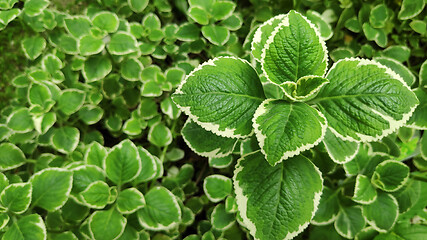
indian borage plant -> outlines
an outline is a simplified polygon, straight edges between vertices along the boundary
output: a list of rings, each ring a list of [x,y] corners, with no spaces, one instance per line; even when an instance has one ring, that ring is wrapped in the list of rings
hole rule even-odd
[[[355,58],[344,59],[334,63],[327,73],[328,58],[325,44],[315,26],[297,12],[292,11],[287,14],[274,17],[259,27],[252,42],[252,55],[261,66],[261,75],[245,60],[232,57],[222,57],[209,60],[190,73],[172,96],[173,101],[190,117],[181,133],[189,146],[202,156],[219,157],[230,155],[237,141],[248,138],[255,134],[259,149],[242,156],[236,166],[233,179],[237,203],[241,218],[253,237],[259,239],[291,239],[306,228],[317,210],[323,187],[322,174],[303,152],[322,142],[334,162],[341,164],[348,162],[357,154],[360,143],[379,140],[404,125],[418,105],[418,99],[401,77],[388,68],[374,61]],[[283,92],[283,99],[266,98],[260,78],[264,78]]]

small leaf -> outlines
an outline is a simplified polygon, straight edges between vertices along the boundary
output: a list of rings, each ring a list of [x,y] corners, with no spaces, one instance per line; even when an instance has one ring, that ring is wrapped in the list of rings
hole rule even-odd
[[[168,98],[163,99],[160,105],[160,107],[163,113],[169,117],[171,119],[178,119],[181,113],[181,111],[172,100],[169,96]]]
[[[84,102],[85,98],[85,92],[81,90],[75,89],[67,89],[62,92],[62,93],[58,100],[58,109],[62,112],[67,115],[70,115],[78,111],[82,106]]]
[[[92,23],[91,22],[87,17],[81,16],[70,16],[64,19],[65,26],[64,24],[64,26],[67,31],[74,37],[77,39],[89,34]]]
[[[363,214],[369,224],[376,230],[380,232],[386,232],[393,228],[393,227],[396,222],[399,215],[398,203],[396,199],[390,194],[382,192],[378,192],[378,196],[374,202],[368,205],[363,205]]]
[[[148,133],[148,141],[156,146],[161,147],[167,146],[171,143],[173,139],[172,134],[170,130],[164,123],[160,122],[155,124],[150,128],[150,129]]]
[[[221,1],[216,1],[213,5],[211,10],[213,18],[217,21],[226,19],[227,18],[231,15],[236,7],[236,5],[234,2],[228,1],[223,1],[219,0]]]
[[[251,45],[251,52],[253,56],[257,61],[261,61],[261,59],[262,51],[268,39],[271,35],[274,30],[283,20],[288,18],[288,16],[284,14],[280,14],[266,21],[260,26],[259,26],[254,35]]]
[[[393,45],[383,50],[381,54],[386,57],[392,58],[399,61],[400,62],[404,62],[408,60],[410,56],[411,50],[407,46],[403,45]]]
[[[222,175],[210,175],[204,179],[203,186],[203,188],[204,192],[210,201],[214,202],[218,202],[224,199],[230,194],[231,194],[232,188],[232,182],[229,178]]]
[[[355,235],[363,229],[366,223],[365,222],[364,216],[362,214],[362,209],[358,206],[353,206],[349,207],[345,207],[341,208],[337,218],[334,224],[335,230],[342,236],[346,238],[351,239],[355,237]]]
[[[289,103],[282,100],[265,100],[259,107],[255,113],[253,120],[253,124],[258,142],[262,152],[265,156],[270,165],[274,166],[282,161],[299,154],[301,152],[311,148],[320,143],[325,133],[327,125],[326,119],[315,109],[304,103]]]
[[[104,111],[101,107],[92,105],[88,105],[84,106],[78,111],[79,119],[81,119],[85,124],[90,125],[94,124],[101,120],[103,116],[104,112]]]
[[[29,37],[24,39],[22,42],[22,48],[26,57],[31,60],[35,60],[43,51],[46,47],[46,41],[43,37],[37,36],[32,36],[34,37]]]
[[[286,97],[292,101],[305,102],[312,99],[316,96],[323,86],[330,82],[325,78],[317,76],[305,76],[298,79],[296,83],[292,82],[286,82],[281,84],[280,87],[283,91]]]
[[[47,0],[29,0],[24,2],[24,11],[27,16],[32,17],[42,14],[44,9],[46,9],[49,5],[49,1]]]
[[[242,138],[250,135],[253,130],[251,120],[257,108],[265,98],[258,75],[249,63],[243,60],[229,57],[221,57],[209,61],[201,65],[191,72],[172,96],[173,101],[194,121],[205,129],[211,131],[216,134],[225,137]]]
[[[208,12],[204,9],[200,7],[196,6],[192,7],[191,6],[188,10],[188,16],[193,20],[198,23],[202,25],[206,25],[209,23],[209,19],[208,16],[209,16]]]
[[[181,25],[176,33],[175,37],[181,41],[194,41],[198,39],[200,34],[200,30],[198,26],[196,24],[187,22]]]
[[[372,60],[374,60],[391,69],[396,73],[405,81],[408,86],[412,86],[415,83],[416,79],[415,77],[410,70],[401,63],[396,60],[390,58],[382,57],[377,57]]]
[[[139,155],[138,150],[134,143],[127,139],[114,146],[109,152],[107,156],[104,161],[104,167],[107,177],[119,186],[123,184],[131,181],[138,176],[141,170],[141,160]]]
[[[156,177],[157,171],[157,164],[155,158],[152,154],[142,147],[138,147],[138,152],[141,159],[141,171],[137,177],[135,178],[134,182],[138,183],[147,182],[151,180]]]
[[[76,148],[79,142],[80,138],[80,133],[78,129],[74,127],[62,127],[54,130],[52,137],[52,144],[55,149],[60,152],[66,154],[73,152]]]
[[[148,81],[144,83],[141,88],[141,95],[145,97],[158,97],[162,95],[162,91],[161,87],[158,82],[152,81]]]
[[[105,56],[92,56],[94,57],[89,57],[84,63],[83,69],[82,70],[82,74],[86,81],[88,83],[100,80],[104,78],[111,72],[112,68],[112,64],[109,58]]]
[[[157,231],[162,230],[167,230],[172,228],[176,226],[181,220],[181,210],[178,203],[176,198],[170,191],[163,187],[154,187],[145,194],[146,206],[137,211],[137,214],[139,222],[143,227],[149,230]]]
[[[359,143],[343,140],[338,137],[328,128],[326,131],[325,136],[323,140],[323,142],[328,153],[331,158],[335,163],[340,164],[344,164],[352,160],[356,155],[358,151],[359,147]]]
[[[117,15],[115,13],[107,11],[103,11],[99,12],[93,16],[92,21],[93,25],[99,28],[100,29],[105,31],[109,33],[112,33],[116,32],[119,26],[119,19]]]
[[[304,230],[309,224],[314,215],[319,203],[322,192],[322,187],[323,180],[320,172],[310,160],[301,155],[287,160],[273,167],[267,163],[263,155],[259,151],[245,156],[238,161],[234,174],[234,185],[238,207],[241,216],[245,225],[249,230],[253,237],[259,239],[290,239],[294,237]]]
[[[204,26],[200,29],[204,37],[210,42],[216,45],[220,46],[224,45],[228,41],[230,37],[230,33],[228,29],[222,26],[210,25],[206,25],[208,26]]]
[[[135,188],[130,188],[123,190],[119,195],[117,199],[117,209],[120,213],[125,214],[130,214],[136,211],[145,206],[145,199],[143,195],[140,191]]]
[[[46,239],[46,228],[42,218],[37,214],[33,214],[24,216],[17,221],[13,223],[4,234],[2,238],[4,240],[13,240],[17,239],[34,240]]]
[[[100,167],[101,169],[103,164],[103,160],[107,155],[107,151],[102,145],[97,142],[93,142],[87,149],[84,156],[84,162],[89,165],[94,165]]]
[[[333,31],[331,26],[324,18],[324,17],[317,12],[316,11],[308,10],[306,14],[307,17],[312,23],[316,25],[319,31],[320,35],[324,41],[325,41],[329,40],[332,36],[333,35]]]
[[[397,191],[399,189],[405,184],[409,177],[409,167],[405,164],[401,162],[393,160],[387,160],[377,165],[371,179],[372,184],[384,191],[391,192]]]
[[[89,230],[94,239],[112,240],[116,239],[122,235],[125,229],[126,224],[128,220],[124,217],[113,207],[108,210],[101,211],[97,211],[92,214],[89,219]]]
[[[25,156],[21,149],[19,148],[15,145],[11,143],[4,143],[0,144],[0,154],[1,158],[0,165],[0,171],[5,171],[17,168],[24,164],[25,164],[26,160]]]
[[[0,196],[0,201],[1,205],[7,209],[7,210],[16,214],[21,214],[25,212],[28,208],[31,202],[32,188],[31,183],[16,183],[8,186],[3,190]]]
[[[68,199],[72,186],[73,179],[73,175],[71,171],[66,170],[58,168],[48,168],[34,174],[30,179],[33,187],[32,196],[32,205],[40,207],[48,211],[53,211],[57,210],[63,206]]]
[[[120,70],[121,76],[125,79],[129,81],[137,81],[141,80],[141,76],[143,68],[143,66],[141,62],[136,58],[128,58],[123,61],[120,66]]]
[[[224,231],[232,227],[233,223],[235,222],[236,218],[234,214],[227,213],[225,209],[225,205],[223,204],[217,204],[212,212],[211,217],[212,228],[219,230]]]
[[[8,214],[6,213],[0,213],[0,229],[2,230],[9,222],[10,218]]]
[[[424,8],[425,4],[425,1],[411,0],[403,0],[402,3],[401,8],[398,14],[398,18],[401,20],[405,20],[410,19],[416,16],[422,12]]]
[[[104,49],[105,45],[102,39],[99,39],[89,34],[90,35],[86,35],[79,39],[78,46],[80,54],[84,56],[94,55],[99,53]]]
[[[52,74],[53,74],[57,71],[63,68],[63,64],[61,60],[55,55],[51,54],[48,54],[44,56],[42,60],[42,68]]]
[[[320,199],[319,205],[315,215],[312,220],[311,223],[315,225],[327,225],[335,221],[338,215],[340,206],[339,204],[338,191],[332,189],[326,186],[324,186],[322,195]]]
[[[23,133],[28,132],[34,129],[34,124],[29,111],[27,108],[22,108],[15,111],[8,117],[7,124],[8,127],[15,132],[19,133]]]
[[[121,31],[119,31],[112,36],[107,48],[110,53],[116,55],[124,55],[129,54],[134,52],[138,49],[137,45],[137,41],[135,37],[129,33]]]
[[[88,207],[96,209],[102,209],[107,205],[109,197],[110,197],[110,192],[108,184],[102,181],[95,181],[90,184],[84,191],[80,193],[83,201]]]
[[[72,169],[73,173],[73,185],[72,190],[73,194],[77,194],[83,191],[92,183],[97,181],[101,181],[105,182],[105,175],[104,171],[100,168],[96,166],[92,165],[83,165],[76,168]]]
[[[356,179],[356,182],[354,192],[352,199],[354,201],[361,204],[369,204],[376,200],[377,196],[377,194],[376,190],[372,185],[368,177],[367,177],[363,175],[358,175]]]
[[[147,6],[149,2],[149,0],[128,0],[128,3],[131,10],[137,13],[142,12]]]
[[[373,28],[382,28],[386,26],[386,23],[389,17],[388,15],[387,6],[384,4],[379,4],[372,8],[369,17],[369,21]]]
[[[426,116],[427,110],[427,92],[421,87],[419,87],[413,90],[419,100],[420,103],[416,108],[414,112],[411,117],[406,124],[406,126],[416,129],[425,130],[427,129],[427,120]]]

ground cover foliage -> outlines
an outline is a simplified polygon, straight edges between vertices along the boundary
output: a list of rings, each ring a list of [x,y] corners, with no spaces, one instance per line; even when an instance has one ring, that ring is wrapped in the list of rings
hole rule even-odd
[[[3,239],[255,239],[427,239],[427,137],[423,134],[427,126],[426,98],[427,94],[427,14],[423,0],[383,1],[308,1],[249,0],[239,1],[213,0],[100,0],[96,1],[0,0],[0,234]]]

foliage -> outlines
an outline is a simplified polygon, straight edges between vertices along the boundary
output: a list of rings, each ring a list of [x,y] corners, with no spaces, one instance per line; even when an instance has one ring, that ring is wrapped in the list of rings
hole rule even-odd
[[[426,14],[424,1],[366,1],[190,0],[100,0],[94,1],[0,0],[0,102],[0,236],[4,239],[288,239],[352,238],[361,239],[421,239],[426,237],[426,176],[427,137],[422,133],[427,127],[425,110],[427,74]]]

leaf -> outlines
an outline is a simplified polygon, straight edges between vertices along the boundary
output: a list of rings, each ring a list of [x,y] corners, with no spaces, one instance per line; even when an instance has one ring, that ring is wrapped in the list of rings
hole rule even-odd
[[[181,210],[179,206],[176,198],[170,191],[163,187],[154,187],[145,194],[146,206],[137,211],[137,214],[139,222],[144,228],[152,231],[167,230],[172,228],[176,226],[181,220]]]
[[[259,145],[269,164],[273,166],[283,161],[317,145],[322,139],[325,133],[327,125],[326,119],[318,111],[304,103],[289,103],[282,100],[272,100],[268,99],[261,104],[255,113],[253,120],[253,125]]]
[[[94,82],[100,80],[104,78],[111,72],[112,68],[112,64],[109,58],[105,56],[92,56],[87,59],[84,63],[84,65],[82,70],[82,74],[85,79],[87,83]]]
[[[286,82],[281,84],[280,87],[285,95],[290,101],[303,102],[313,99],[318,93],[324,85],[330,82],[325,78],[317,76],[309,76],[305,76],[298,79],[296,83],[292,82]]]
[[[28,132],[34,129],[34,124],[29,111],[27,108],[21,108],[11,113],[7,120],[7,126],[12,130],[15,132],[19,133],[23,133]]]
[[[327,52],[325,43],[321,38],[317,28],[303,16],[294,11],[290,11],[288,15],[284,19],[275,29],[271,34],[266,43],[262,51],[261,58],[261,63],[263,72],[269,81],[278,84],[285,82],[296,82],[299,78],[310,75],[324,76],[327,66]]]
[[[419,100],[420,103],[416,108],[414,112],[411,117],[406,124],[409,127],[416,129],[423,130],[427,130],[427,92],[420,87],[417,88],[413,90]]]
[[[355,238],[353,237],[364,228],[365,224],[365,220],[360,207],[358,206],[352,206],[350,207],[346,207],[340,208],[340,211],[336,220],[334,224],[335,230],[342,236],[349,239]]]
[[[199,27],[196,24],[188,22],[187,23],[183,23],[179,28],[175,35],[178,40],[183,41],[189,41],[191,42],[197,40],[199,37],[200,31]]]
[[[78,110],[79,119],[83,121],[85,124],[90,125],[94,124],[101,120],[103,116],[104,112],[104,111],[101,107],[93,105],[87,105],[82,107],[81,107],[79,111]]]
[[[120,70],[121,76],[125,79],[129,81],[140,81],[143,68],[143,66],[141,62],[136,58],[128,58],[123,61],[120,66]]]
[[[33,17],[41,14],[42,12],[43,14],[43,10],[47,8],[49,4],[49,1],[47,0],[29,0],[24,2],[24,13],[30,17]]]
[[[318,208],[311,222],[312,224],[317,225],[327,225],[333,222],[337,218],[339,210],[339,203],[338,194],[339,192],[330,188],[324,185],[323,190],[318,207]]]
[[[45,54],[42,60],[42,68],[47,71],[51,74],[53,74],[64,67],[62,66],[64,66],[61,60],[55,55],[51,54],[47,54],[46,56]]]
[[[97,38],[89,34],[84,36],[79,39],[78,45],[79,51],[81,55],[86,56],[94,55],[99,53],[104,49],[105,45],[102,39]]]
[[[202,34],[207,40],[215,45],[221,46],[225,44],[226,44],[230,37],[230,33],[228,29],[222,26],[210,25],[206,25],[208,26],[203,26],[201,29]]]
[[[398,202],[399,207],[399,211],[400,213],[404,213],[411,209],[419,200],[421,195],[421,186],[420,181],[411,179],[409,179],[407,184],[403,187],[397,191],[393,193],[393,195],[396,199]]]
[[[315,24],[319,31],[321,38],[325,41],[329,40],[333,35],[333,31],[331,26],[322,15],[315,11],[309,10],[306,14],[308,20],[309,20],[314,24]]]
[[[407,181],[409,177],[409,167],[405,164],[401,162],[393,160],[387,160],[377,165],[371,179],[372,184],[383,191],[392,192],[396,191],[402,187]]]
[[[398,18],[401,20],[405,20],[410,19],[416,16],[421,13],[424,8],[425,4],[425,1],[411,0],[403,0],[402,3],[401,8],[398,14]]]
[[[411,51],[410,48],[404,45],[393,45],[383,50],[381,54],[386,57],[392,58],[399,61],[400,62],[404,62],[408,60],[410,56]]]
[[[80,133],[78,129],[74,127],[62,127],[54,130],[52,137],[52,144],[55,149],[60,152],[65,154],[69,154],[75,150],[79,142],[80,138]]]
[[[301,155],[287,160],[273,167],[266,162],[264,157],[259,151],[245,156],[238,161],[234,174],[234,185],[237,203],[243,222],[250,232],[253,237],[259,239],[290,239],[296,236],[306,228],[313,217],[317,209],[322,191],[322,186],[323,180],[320,172],[311,161]]]
[[[3,229],[9,222],[10,218],[8,214],[6,213],[0,213],[0,229]]]
[[[75,89],[67,89],[62,92],[62,93],[58,100],[58,109],[62,112],[67,115],[70,115],[78,111],[82,106],[84,102],[85,98],[85,92],[81,90]]]
[[[119,186],[123,184],[131,181],[138,176],[141,170],[141,160],[139,155],[137,147],[130,140],[126,139],[121,142],[113,147],[109,152],[107,156],[104,161],[104,167],[106,174],[108,178]]]
[[[240,14],[236,13],[234,13],[227,18],[221,21],[221,25],[225,27],[231,31],[235,31],[239,30],[242,26],[243,22],[243,20]]]
[[[232,180],[227,177],[222,175],[214,174],[216,175],[211,175],[206,177],[204,180],[203,184],[203,188],[204,192],[209,200],[213,202],[218,202],[222,201],[226,197],[231,194],[232,190]]]
[[[198,23],[202,25],[206,25],[209,23],[209,19],[208,16],[209,16],[208,12],[204,9],[200,7],[196,6],[192,7],[191,6],[188,10],[188,16],[193,20]]]
[[[160,122],[159,122],[151,126],[151,127],[148,133],[148,141],[156,146],[160,147],[164,147],[169,145],[172,142],[173,138],[172,134],[170,130],[164,123]]]
[[[377,194],[376,190],[372,185],[368,177],[367,177],[363,175],[359,174],[356,179],[356,182],[354,192],[352,199],[354,201],[361,204],[369,204],[376,200],[377,196]]]
[[[0,146],[0,156],[2,156],[0,162],[0,171],[5,171],[17,168],[24,164],[25,164],[26,160],[25,156],[21,149],[19,148],[15,145],[11,143],[1,143]]]
[[[108,204],[108,200],[110,196],[110,192],[108,184],[102,181],[95,181],[90,184],[84,191],[80,193],[82,197],[82,199],[86,206],[96,209],[102,209]]]
[[[134,179],[134,182],[137,183],[147,182],[151,180],[156,177],[157,171],[157,166],[156,161],[154,156],[144,148],[139,146],[138,148],[138,152],[141,160],[141,171],[138,176]]]
[[[344,140],[362,142],[378,140],[394,131],[400,127],[407,121],[418,104],[418,101],[415,95],[401,78],[390,69],[370,60],[350,58],[336,62],[329,71],[326,77],[331,82],[324,86],[316,98],[311,103],[316,104],[327,119],[329,127],[333,133]]]
[[[10,227],[8,229],[4,234],[2,238],[4,240],[31,240],[35,240],[46,239],[46,228],[42,218],[37,214],[33,214],[25,216],[21,218]]]
[[[338,137],[328,128],[326,131],[325,136],[323,140],[323,142],[328,153],[331,158],[335,163],[340,164],[344,164],[352,160],[356,155],[358,151],[359,147],[359,143],[343,140]]]
[[[162,28],[161,27],[161,22],[159,18],[156,14],[152,13],[149,13],[145,15],[142,21],[142,26],[151,30],[158,29]]]
[[[58,168],[48,168],[38,172],[31,176],[30,181],[33,187],[32,196],[32,205],[40,207],[48,211],[53,211],[57,210],[63,206],[68,199],[72,186],[73,179],[73,175],[71,171],[66,170]]]
[[[209,157],[209,166],[215,168],[221,169],[229,167],[233,162],[234,159],[232,155],[227,155],[229,156],[221,157]]]
[[[373,28],[382,28],[386,26],[386,23],[389,17],[388,15],[387,6],[384,4],[379,4],[372,8],[369,17],[369,21]]]
[[[280,14],[266,21],[258,27],[254,35],[253,39],[251,43],[251,52],[253,56],[257,61],[261,61],[261,59],[262,51],[268,39],[271,35],[275,28],[283,21],[288,18],[287,14]]]
[[[23,50],[26,57],[31,60],[35,60],[43,51],[46,47],[46,40],[42,37],[38,36],[34,36],[32,37],[28,37],[23,40],[21,45]]]
[[[7,25],[17,17],[20,15],[21,11],[21,10],[17,8],[15,8],[8,10],[4,11],[0,11],[0,31],[4,29]]]
[[[219,0],[214,3],[211,9],[211,12],[213,17],[215,21],[223,20],[231,16],[234,11],[236,7],[236,5],[234,2],[228,1],[223,1]]]
[[[12,8],[18,1],[19,0],[2,0],[0,3],[0,9],[3,10],[7,10]]]
[[[145,97],[158,97],[162,95],[162,90],[160,84],[155,81],[146,81],[148,82],[144,82],[141,88],[141,95]]]
[[[408,86],[412,86],[415,83],[416,79],[415,77],[410,70],[401,63],[396,60],[390,58],[384,57],[375,57],[374,60],[387,67],[391,69],[396,73],[405,81]]]
[[[130,188],[123,190],[119,195],[117,199],[117,209],[120,213],[125,214],[130,214],[136,211],[145,206],[145,199],[143,195],[138,189],[134,188]]]
[[[171,99],[172,98],[168,97],[164,99],[163,99],[161,103],[160,104],[161,111],[171,119],[178,119],[181,114],[181,111]]]
[[[97,142],[93,142],[87,149],[84,156],[84,162],[89,165],[94,165],[99,167],[102,168],[104,159],[107,155],[107,151],[102,145]]]
[[[98,181],[104,181],[105,183],[105,174],[102,169],[96,166],[92,165],[83,165],[72,169],[73,173],[73,183],[72,192],[77,194],[83,191],[92,183]]]
[[[265,98],[258,76],[255,70],[251,67],[249,63],[243,60],[229,57],[222,57],[207,61],[198,67],[188,75],[172,96],[173,101],[194,121],[205,129],[223,137],[243,138],[250,135],[253,130],[251,120],[257,108]]]
[[[137,41],[135,37],[129,33],[127,32],[119,31],[112,36],[107,48],[110,53],[114,55],[124,55],[129,54],[134,52],[138,49],[137,45]]]
[[[128,0],[128,3],[131,10],[137,13],[142,12],[147,6],[149,2],[149,0]]]
[[[396,199],[390,194],[382,192],[378,192],[376,200],[372,203],[368,205],[363,205],[363,214],[369,224],[376,230],[380,232],[386,232],[393,228],[393,227],[396,222],[399,215],[398,203]]]
[[[67,31],[75,38],[78,39],[84,36],[90,34],[91,25],[92,25],[91,21],[85,16],[69,16],[64,19],[64,26]]]
[[[221,137],[216,135],[211,132],[204,129],[200,126],[190,119],[188,119],[181,131],[183,139],[190,148],[196,153],[201,156],[208,157],[223,157],[231,154],[238,140],[237,139]]]
[[[107,11],[102,11],[95,14],[92,18],[92,24],[100,29],[105,31],[109,33],[113,33],[117,31],[119,27],[119,19],[117,15],[115,13]]]
[[[0,201],[1,205],[7,209],[7,210],[16,214],[21,214],[25,212],[28,208],[31,202],[32,188],[31,183],[14,183],[16,184],[11,184],[5,188],[2,192],[0,196]]]
[[[94,239],[112,240],[116,239],[122,235],[125,229],[126,224],[128,220],[124,217],[113,207],[108,210],[101,211],[97,211],[92,214],[89,219],[89,230]]]
[[[236,219],[235,215],[226,212],[225,205],[223,204],[220,204],[216,205],[212,212],[211,217],[212,228],[219,230],[224,231],[231,228]]]

